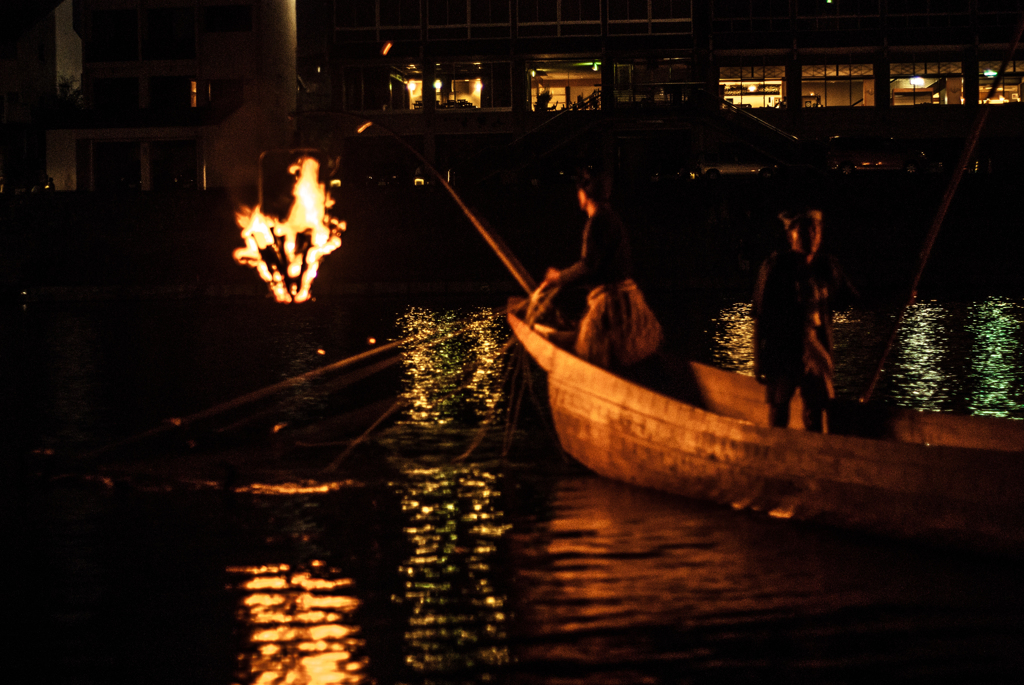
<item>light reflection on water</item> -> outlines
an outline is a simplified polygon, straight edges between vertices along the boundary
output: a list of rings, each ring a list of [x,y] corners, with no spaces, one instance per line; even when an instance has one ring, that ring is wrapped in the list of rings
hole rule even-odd
[[[714,322],[713,345],[711,356],[712,364],[720,368],[749,375],[754,375],[753,342],[753,328],[752,307],[749,302],[739,302],[723,307],[719,312]]]
[[[507,403],[498,351],[508,333],[491,309],[395,308],[402,336],[421,331],[449,332],[471,323],[469,335],[446,342],[437,354],[415,346],[408,348],[402,389],[414,407],[397,426],[378,436],[365,474],[329,482],[258,483],[235,489],[235,508],[223,508],[215,489],[189,497],[207,501],[201,517],[188,505],[169,505],[161,535],[153,535],[152,501],[181,496],[181,488],[143,492],[125,499],[121,484],[104,488],[102,517],[84,510],[59,489],[61,507],[39,508],[40,547],[66,575],[58,590],[94,613],[79,612],[83,626],[95,625],[95,616],[122,610],[109,598],[124,591],[160,603],[202,603],[178,576],[195,562],[195,538],[226,557],[215,569],[228,571],[234,624],[244,644],[230,654],[237,683],[371,682],[386,664],[405,683],[520,682],[527,683],[678,682],[682,673],[697,673],[717,682],[865,682],[882,673],[911,680],[935,673],[969,675],[982,659],[997,676],[1017,667],[1021,634],[1019,582],[999,565],[951,559],[897,546],[684,502],[571,472],[541,471],[562,461],[554,442],[530,446],[518,465],[501,459],[497,444],[483,443],[474,463],[456,462],[482,420]],[[924,302],[911,309],[879,396],[901,404],[1024,417],[1024,372],[1021,348],[1024,302],[990,297],[967,304]],[[108,394],[91,361],[104,357],[100,338],[77,325],[53,332],[54,363],[69,367],[48,382],[79,378],[83,384],[49,405],[67,433],[90,424]],[[837,351],[845,386],[861,389],[890,320],[887,313],[851,310],[836,317]],[[694,324],[708,331],[705,350],[720,367],[751,373],[749,302],[733,302]],[[118,655],[112,639],[122,627],[119,615],[94,637],[74,624],[77,647],[63,664],[73,673],[95,653]],[[159,558],[181,522],[193,520],[160,576],[148,565],[126,579],[111,570],[131,559]],[[308,370],[322,333],[314,326],[289,343],[305,351],[285,375]],[[451,395],[467,362],[484,361],[464,392]],[[221,540],[206,526],[212,520],[231,532]],[[373,487],[388,491],[380,506],[366,492]],[[240,537],[256,549],[230,549]],[[140,636],[135,647],[159,641]],[[135,537],[123,541],[118,525]],[[189,368],[179,359],[168,370]]]
[[[1007,415],[1006,406],[1024,406],[1024,385],[1021,381],[1024,365],[1024,305],[1002,297],[992,297],[980,303],[973,303],[969,306],[965,326],[972,336],[973,343],[969,360],[968,376],[971,380],[968,401],[969,410],[973,414],[999,416]]]
[[[227,568],[236,588],[244,592],[238,615],[240,623],[247,628],[249,648],[240,658],[242,669],[239,681],[262,685],[293,683],[300,685],[318,685],[330,683],[363,683],[367,659],[359,655],[363,644],[358,627],[352,624],[351,615],[359,607],[360,601],[351,594],[353,582],[319,560],[313,560],[305,570],[293,569],[287,564]]]
[[[420,467],[406,465],[403,481],[392,485],[401,493],[401,507],[408,523],[403,529],[413,552],[397,569],[404,582],[404,591],[391,597],[393,602],[403,607],[409,623],[404,635],[406,665],[414,671],[425,674],[469,670],[482,673],[509,663],[509,648],[507,642],[507,599],[495,578],[499,544],[511,525],[506,522],[500,506],[496,474],[478,467]]]
[[[434,345],[418,340],[404,345],[403,365],[405,370],[403,397],[411,404],[406,416],[413,422],[443,425],[462,418],[475,422],[489,417],[501,401],[500,374],[503,358],[501,350],[507,332],[501,315],[489,308],[475,308],[460,310],[433,310],[421,307],[410,307],[397,321],[403,337],[424,336],[431,341],[450,335],[454,336]]]
[[[991,297],[971,303],[923,301],[908,308],[884,370],[876,399],[911,408],[1024,419],[1024,353],[1021,341],[1024,335],[1024,303],[1003,297]],[[856,396],[866,389],[891,328],[892,317],[881,313],[850,309],[836,313],[834,322],[837,395]],[[749,302],[735,302],[719,308],[711,323],[710,360],[714,366],[753,376],[753,320]]]

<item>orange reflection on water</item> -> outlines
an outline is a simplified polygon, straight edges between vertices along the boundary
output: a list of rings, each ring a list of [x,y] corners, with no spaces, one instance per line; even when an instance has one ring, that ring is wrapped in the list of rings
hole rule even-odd
[[[239,682],[272,684],[291,683],[298,685],[313,685],[331,683],[364,683],[368,658],[359,656],[363,646],[358,627],[352,624],[351,617],[360,604],[358,599],[342,592],[353,585],[353,579],[343,577],[320,561],[314,561],[305,569],[292,571],[288,564],[227,568],[229,574],[239,577],[234,586],[247,592],[241,602],[239,618],[248,629],[249,650],[242,654]]]
[[[350,481],[339,481],[321,482],[317,481],[274,483],[253,483],[236,488],[235,492],[270,495],[322,494],[353,486],[356,482]]]

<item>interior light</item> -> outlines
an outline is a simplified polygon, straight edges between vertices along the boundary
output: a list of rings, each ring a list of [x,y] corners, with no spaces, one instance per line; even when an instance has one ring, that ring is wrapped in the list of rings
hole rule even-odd
[[[599,69],[600,64],[596,62],[594,62],[592,66],[593,71],[598,71]]]
[[[751,85],[747,87],[748,92],[756,92],[757,88],[757,86],[755,85]]]
[[[984,76],[988,78],[993,78],[997,76],[997,71],[989,69],[986,69],[983,73]]]
[[[438,79],[439,80],[435,80],[433,85],[435,91],[440,91],[442,84],[440,80]]]
[[[474,84],[474,88],[475,92],[480,93],[482,90],[483,85],[481,80],[477,79]]]
[[[919,87],[924,86],[924,78],[915,76],[910,79],[911,86]]]
[[[407,85],[409,91],[414,93],[417,87],[417,82],[413,81],[409,81]]]
[[[531,73],[531,78],[536,77],[536,72],[535,70],[531,70],[530,75]]]
[[[386,56],[390,50],[392,48],[393,44],[390,40],[383,45],[381,50],[381,54]]]

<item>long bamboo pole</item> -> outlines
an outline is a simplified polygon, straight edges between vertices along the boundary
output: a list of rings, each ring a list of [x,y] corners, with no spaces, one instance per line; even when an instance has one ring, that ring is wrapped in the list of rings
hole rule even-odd
[[[980,105],[978,113],[970,130],[956,167],[944,194],[925,240],[914,277],[911,284],[908,298],[898,314],[879,362],[867,388],[860,398],[860,402],[868,402],[880,377],[888,356],[893,346],[902,322],[908,309],[915,301],[920,280],[938,234],[953,198],[976,148],[980,135],[990,111],[990,105]],[[1024,12],[1019,17],[1011,44],[989,91],[986,101],[993,97],[1015,52],[1024,31]]]
[[[470,209],[446,179],[422,154],[396,133],[388,128],[370,120],[366,120],[364,124],[357,129],[360,134],[372,125],[385,132],[396,140],[419,160],[424,166],[438,181],[452,197],[464,214],[519,283],[528,295],[536,290],[537,284],[512,252]]]
[[[171,430],[187,427],[196,422],[251,403],[270,396],[284,389],[301,384],[331,372],[336,371],[360,362],[387,351],[392,350],[413,339],[410,337],[380,346],[271,385],[184,417],[167,419],[160,425],[143,433],[103,446],[81,455],[83,459],[92,458],[115,449],[126,446]]]
[[[386,126],[363,116],[344,112],[319,112],[305,112],[301,114],[316,114],[328,116],[340,116],[361,120],[361,124],[355,131],[360,134],[373,127],[393,138],[416,158],[450,195],[466,217],[495,253],[528,295],[533,293],[537,286],[536,282],[508,246],[470,209],[444,176],[417,150],[398,134]]]

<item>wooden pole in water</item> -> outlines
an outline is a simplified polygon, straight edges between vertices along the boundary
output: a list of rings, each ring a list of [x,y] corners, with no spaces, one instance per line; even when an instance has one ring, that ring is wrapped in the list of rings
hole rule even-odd
[[[901,309],[895,321],[889,338],[869,385],[860,398],[860,402],[868,402],[880,377],[887,358],[893,346],[901,324],[906,312],[916,299],[918,285],[943,221],[963,175],[974,153],[983,127],[990,111],[990,105],[979,104],[979,111],[967,137],[966,142],[927,235],[920,256],[918,266],[911,285],[908,299]],[[1019,18],[1009,49],[985,99],[989,100],[993,97],[1015,52],[1024,31],[1024,12]]]
[[[413,339],[412,337],[389,343],[373,349],[363,352],[260,389],[185,417],[166,419],[161,425],[142,433],[96,449],[82,455],[81,458],[92,458],[107,452],[177,428],[186,427],[195,422],[256,401],[272,395],[282,390],[305,382],[362,361],[387,351],[392,350]]]

